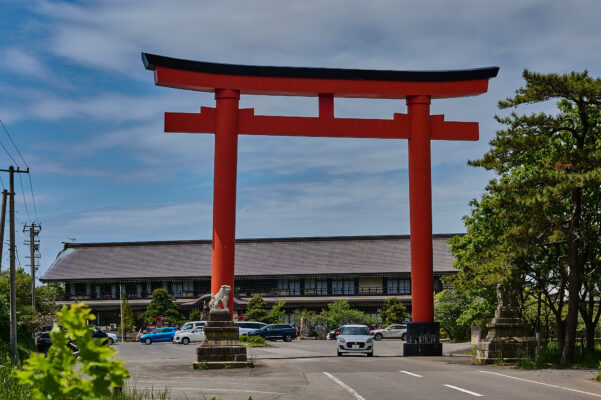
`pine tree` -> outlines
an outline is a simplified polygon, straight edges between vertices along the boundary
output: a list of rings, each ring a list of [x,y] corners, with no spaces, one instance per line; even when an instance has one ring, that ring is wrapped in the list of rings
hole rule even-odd
[[[499,244],[490,256],[512,266],[511,279],[518,279],[533,265],[542,268],[536,273],[543,279],[555,279],[559,290],[567,289],[567,315],[558,327],[561,351],[561,366],[572,364],[579,308],[584,281],[590,297],[599,291],[599,284],[591,286],[589,276],[595,273],[601,251],[599,247],[599,215],[601,172],[601,131],[600,126],[601,80],[591,78],[587,72],[561,75],[532,73],[526,70],[523,74],[525,86],[517,90],[515,96],[499,102],[499,109],[515,108],[525,104],[539,104],[554,100],[558,102],[556,112],[520,115],[515,112],[496,119],[507,128],[498,131],[495,138],[490,142],[491,148],[481,159],[469,163],[495,172],[501,177],[490,184],[487,189],[493,197],[509,206],[508,218],[512,215],[521,223],[510,225],[509,229],[504,231]],[[542,257],[556,256],[554,269],[548,269],[549,263],[538,263],[530,250],[543,247],[544,252],[533,252]]]
[[[152,293],[152,299],[145,312],[141,316],[146,322],[150,322],[157,317],[163,317],[173,323],[179,323],[184,319],[182,315],[179,311],[175,302],[175,298],[169,294],[165,289],[160,288],[154,290]]]
[[[121,324],[118,328],[119,332],[123,331],[124,336],[123,340],[127,340],[127,332],[131,332],[133,328],[134,324],[134,320],[132,308],[128,301],[124,291],[122,294],[122,319],[119,320],[123,322],[123,329],[121,329]]]
[[[405,306],[396,298],[392,297],[387,300],[383,305],[381,315],[382,321],[382,325],[386,326],[394,324],[402,323],[408,318],[408,314]]]

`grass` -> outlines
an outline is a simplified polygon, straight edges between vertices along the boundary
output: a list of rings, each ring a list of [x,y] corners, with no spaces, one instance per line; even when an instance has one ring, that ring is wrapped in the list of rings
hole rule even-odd
[[[537,359],[533,356],[528,355],[521,358],[516,362],[515,366],[519,368],[528,369],[558,368],[561,358],[558,347],[556,342],[551,342],[546,346],[541,346],[540,351],[539,358]],[[581,345],[576,343],[575,347],[572,368],[600,368],[597,379],[601,380],[601,344],[597,344],[593,353],[589,353],[585,350],[581,355]]]
[[[272,345],[267,343],[265,339],[259,336],[249,336],[243,335],[245,336],[240,336],[239,339],[240,343],[247,347],[275,347]]]

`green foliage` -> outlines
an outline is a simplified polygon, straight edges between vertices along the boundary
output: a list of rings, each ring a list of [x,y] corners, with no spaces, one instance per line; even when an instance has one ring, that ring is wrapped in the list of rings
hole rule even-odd
[[[376,324],[378,320],[365,314],[359,310],[351,309],[350,305],[347,300],[338,300],[328,305],[328,311],[324,310],[314,318],[312,322],[319,323],[327,325],[329,329],[333,329],[341,325],[352,323],[365,324]]]
[[[122,294],[122,310],[123,332],[126,337],[127,333],[132,331],[135,322],[131,305],[129,303],[124,292]],[[117,331],[121,332],[121,326],[120,324]]]
[[[259,336],[250,336],[244,335],[239,337],[239,341],[244,345],[247,347],[272,347],[270,344],[266,343],[265,339]]]
[[[551,100],[556,102],[556,109],[550,113],[519,114],[514,110],[496,118],[503,127],[491,142],[489,151],[479,160],[470,161],[470,165],[482,167],[497,173],[498,177],[490,181],[480,201],[472,201],[472,215],[465,218],[467,235],[452,242],[451,249],[457,260],[456,266],[460,271],[455,282],[459,291],[462,285],[473,288],[490,287],[497,283],[503,283],[518,296],[526,293],[549,306],[556,318],[563,366],[570,364],[574,351],[578,315],[579,311],[587,327],[587,336],[591,336],[601,314],[594,310],[594,303],[582,300],[598,296],[601,292],[601,209],[601,80],[590,77],[587,72],[564,74],[541,74],[523,71],[525,85],[517,90],[515,96],[498,103],[501,110],[512,109],[527,104],[542,104]],[[524,308],[524,297],[517,302]],[[569,310],[564,318],[564,307]]]
[[[600,362],[597,368],[598,372],[595,378],[597,381],[601,381],[601,362]]]
[[[267,304],[261,296],[256,295],[248,302],[247,309],[245,315],[249,320],[270,323],[270,317],[267,311]]]
[[[20,366],[13,364],[10,360],[8,346],[0,342],[0,398],[8,400],[27,400],[32,399],[31,394],[31,387],[28,385],[21,385],[13,372]]]
[[[382,324],[384,326],[395,324],[402,323],[408,318],[408,314],[405,306],[396,298],[392,297],[387,300],[383,305],[381,314]]]
[[[32,396],[37,399],[98,399],[102,397],[111,395],[110,387],[123,387],[124,381],[129,375],[122,362],[114,358],[115,350],[97,340],[93,339],[90,328],[86,324],[86,320],[95,320],[95,317],[83,303],[78,303],[68,308],[64,305],[61,311],[57,313],[62,330],[56,323],[50,333],[52,344],[48,351],[48,355],[32,353],[30,357],[15,374],[22,385],[31,385]],[[70,339],[76,341],[79,351],[79,359],[75,358],[69,344]]]
[[[175,298],[168,293],[165,289],[160,288],[154,290],[152,293],[152,299],[145,312],[141,314],[141,318],[146,322],[150,322],[157,317],[163,317],[173,323],[179,323],[183,322],[184,318],[175,303]]]
[[[201,314],[200,310],[196,309],[194,309],[194,310],[190,312],[189,319],[190,321],[194,321],[201,320],[202,317]]]
[[[273,306],[271,310],[270,309],[269,317],[270,323],[284,323],[285,319],[285,310],[282,308],[286,305],[284,301],[279,301],[277,305]]]
[[[452,290],[444,290],[435,295],[435,301],[434,320],[440,323],[440,328],[445,331],[450,339],[456,341],[461,341],[466,339],[468,326],[459,324],[458,319],[470,303],[472,301],[465,294]]]

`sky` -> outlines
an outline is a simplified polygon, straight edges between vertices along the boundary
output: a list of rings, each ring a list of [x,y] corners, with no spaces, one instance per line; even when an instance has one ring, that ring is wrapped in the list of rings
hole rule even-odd
[[[23,225],[41,222],[39,275],[48,268],[66,241],[89,242],[211,239],[212,223],[213,134],[163,133],[163,112],[198,112],[200,106],[214,106],[213,94],[155,87],[152,73],[143,69],[141,51],[177,58],[236,64],[404,70],[442,70],[500,66],[498,77],[491,80],[488,93],[479,96],[432,102],[431,113],[444,114],[446,120],[480,122],[479,142],[432,142],[433,233],[465,232],[462,217],[469,213],[469,201],[480,196],[492,173],[466,165],[468,160],[482,157],[500,126],[494,121],[498,101],[511,96],[522,83],[522,70],[562,73],[587,70],[597,78],[601,69],[600,36],[601,2],[590,0],[558,1],[536,0],[455,0],[401,1],[397,0],[211,1],[0,1],[0,117],[23,158],[0,129],[0,140],[14,159],[0,149],[0,170],[12,164],[30,168],[30,176],[16,176],[16,224],[19,265],[29,265]],[[240,136],[239,143],[236,238],[409,234],[407,141],[403,140],[300,138],[264,136]],[[254,108],[257,115],[317,116],[316,98],[255,96],[242,96],[239,106]],[[407,110],[403,100],[335,99],[335,117],[386,118]],[[523,112],[554,110],[552,104],[524,108]],[[8,175],[0,171],[3,185],[7,185]],[[6,244],[2,266],[8,265]]]

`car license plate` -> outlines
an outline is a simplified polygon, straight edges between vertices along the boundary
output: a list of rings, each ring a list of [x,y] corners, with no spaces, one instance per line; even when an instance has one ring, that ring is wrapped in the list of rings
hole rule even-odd
[[[359,347],[359,345],[353,345],[352,348],[354,349],[358,349]]]

